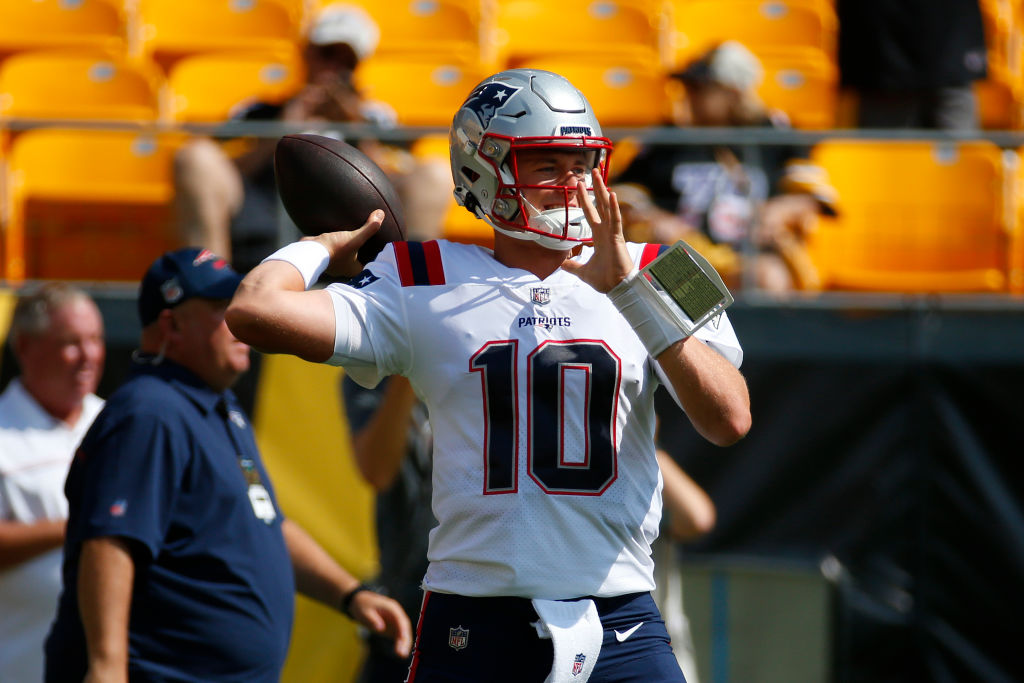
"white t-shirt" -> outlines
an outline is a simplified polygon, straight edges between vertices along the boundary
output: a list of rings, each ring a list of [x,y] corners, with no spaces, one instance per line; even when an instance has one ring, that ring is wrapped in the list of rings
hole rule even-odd
[[[654,589],[651,543],[657,536],[661,510],[661,478],[654,452],[654,395],[659,371],[632,329],[605,296],[561,268],[542,281],[529,272],[506,267],[481,247],[441,241],[391,244],[352,283],[329,285],[337,316],[339,348],[329,362],[343,365],[355,380],[370,387],[387,374],[404,374],[427,406],[434,438],[433,510],[439,524],[430,534],[426,589],[475,596],[514,596],[551,599],[617,595]],[[742,352],[726,315],[697,333],[738,365]],[[628,245],[639,265],[645,245]],[[578,259],[589,259],[594,250],[585,248]]]
[[[13,379],[0,397],[0,519],[27,523],[50,519],[66,519],[68,514],[64,483],[75,449],[103,406],[102,398],[89,394],[85,399],[82,414],[74,427],[69,427],[46,412],[24,388],[18,379]],[[11,568],[0,571],[0,680],[14,682],[43,680],[43,644],[53,618],[61,585],[62,551],[58,548]]]

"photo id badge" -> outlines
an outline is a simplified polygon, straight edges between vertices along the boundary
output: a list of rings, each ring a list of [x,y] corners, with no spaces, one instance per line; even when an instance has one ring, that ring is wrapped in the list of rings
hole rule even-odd
[[[276,518],[276,512],[272,501],[268,492],[262,484],[250,484],[248,488],[248,494],[255,516],[263,521],[267,524],[271,524]]]
[[[654,301],[676,321],[688,336],[721,313],[734,302],[734,298],[713,266],[699,253],[683,241],[678,241],[640,271],[646,299]]]

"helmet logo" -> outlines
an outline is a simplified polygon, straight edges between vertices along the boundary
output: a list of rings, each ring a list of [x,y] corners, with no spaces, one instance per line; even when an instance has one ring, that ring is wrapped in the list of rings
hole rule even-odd
[[[476,89],[467,99],[463,106],[477,114],[483,128],[487,128],[498,110],[505,105],[512,96],[522,88],[492,81],[483,85]]]
[[[588,126],[562,126],[560,129],[560,135],[565,136],[572,136],[577,135],[588,136],[588,137],[593,135],[592,128]]]

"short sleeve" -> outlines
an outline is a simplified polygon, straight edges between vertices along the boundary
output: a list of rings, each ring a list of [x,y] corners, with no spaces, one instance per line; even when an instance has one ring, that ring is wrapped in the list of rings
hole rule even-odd
[[[118,536],[136,540],[149,551],[151,557],[155,556],[166,535],[177,493],[180,489],[190,451],[181,437],[175,437],[170,425],[158,416],[145,413],[137,413],[126,417],[106,430],[93,431],[82,446],[71,475],[79,481],[68,483],[69,494],[72,486],[81,498],[72,504],[77,507],[74,525],[69,524],[68,538],[78,542],[102,536]]]
[[[334,283],[327,287],[335,309],[336,328],[334,354],[326,363],[343,366],[351,377],[362,386],[373,387],[385,376],[399,374],[407,367],[410,354],[402,288],[398,276],[393,247],[389,244],[366,269],[346,283]]]

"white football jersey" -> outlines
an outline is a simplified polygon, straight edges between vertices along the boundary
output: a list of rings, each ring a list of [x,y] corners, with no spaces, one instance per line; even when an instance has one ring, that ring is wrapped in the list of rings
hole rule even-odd
[[[328,286],[336,309],[339,343],[331,363],[344,365],[353,379],[370,386],[389,374],[405,375],[428,408],[434,440],[433,510],[439,524],[430,534],[425,589],[474,596],[512,596],[553,599],[617,595],[654,589],[650,545],[657,535],[661,512],[661,478],[654,452],[656,364],[608,298],[561,268],[542,281],[529,272],[504,266],[488,250],[469,245],[440,241],[391,244],[352,282]],[[741,350],[726,315],[697,332],[738,365]],[[658,245],[628,245],[638,266],[657,255]],[[586,247],[578,258],[585,261],[594,251]]]

